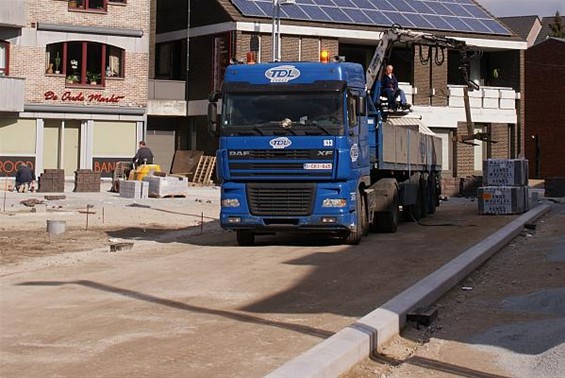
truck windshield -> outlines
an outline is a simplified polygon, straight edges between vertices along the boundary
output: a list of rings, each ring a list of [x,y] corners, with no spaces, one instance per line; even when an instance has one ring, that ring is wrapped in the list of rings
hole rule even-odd
[[[344,127],[343,100],[342,94],[337,92],[319,92],[297,93],[283,92],[285,93],[226,93],[223,98],[222,123],[222,135],[342,135]]]

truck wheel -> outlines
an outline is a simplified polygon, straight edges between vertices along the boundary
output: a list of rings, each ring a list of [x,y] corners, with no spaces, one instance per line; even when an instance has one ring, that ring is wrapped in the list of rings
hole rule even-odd
[[[255,236],[253,232],[248,230],[238,230],[237,233],[237,242],[239,246],[250,246],[254,245],[254,242]]]
[[[362,201],[361,205],[361,214],[359,223],[362,230],[362,235],[366,237],[369,233],[369,227],[370,229],[368,214],[367,204],[367,200],[365,196],[361,195],[360,196],[360,200]]]
[[[437,179],[435,175],[430,175],[430,177],[428,181],[428,214],[435,214],[436,212],[437,194]]]
[[[359,244],[363,235],[368,228],[367,219],[367,215],[365,207],[365,202],[362,196],[358,190],[357,195],[356,207],[357,221],[357,231],[353,232],[349,232],[343,239],[344,243],[350,245],[355,245]]]
[[[375,215],[376,229],[378,232],[389,233],[396,233],[399,222],[399,206],[398,193],[395,191],[392,202],[388,211],[384,212],[376,212]]]
[[[421,218],[425,218],[427,216],[429,207],[429,194],[428,179],[423,177],[420,181],[419,186],[419,196],[421,197],[420,204],[420,216]]]
[[[418,193],[415,204],[409,205],[404,207],[404,217],[406,221],[413,222],[418,222],[422,217],[422,195],[421,190],[419,187]]]

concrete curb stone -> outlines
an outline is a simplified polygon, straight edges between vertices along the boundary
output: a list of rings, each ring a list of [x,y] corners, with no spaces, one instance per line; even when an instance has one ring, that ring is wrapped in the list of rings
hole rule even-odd
[[[375,350],[379,351],[391,338],[397,335],[404,326],[408,312],[418,307],[432,304],[459,282],[519,234],[525,225],[534,221],[549,211],[550,205],[540,205],[527,212],[487,238],[470,248],[454,259],[401,293],[383,305],[314,347],[267,375],[268,378],[313,377],[336,377],[346,372],[357,363],[368,356]]]

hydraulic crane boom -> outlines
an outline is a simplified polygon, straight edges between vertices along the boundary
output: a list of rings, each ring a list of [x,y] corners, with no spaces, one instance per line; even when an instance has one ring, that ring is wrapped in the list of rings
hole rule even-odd
[[[415,45],[432,47],[443,50],[446,49],[451,49],[459,51],[461,55],[461,63],[459,68],[467,85],[464,89],[464,96],[467,124],[467,129],[468,135],[460,136],[458,141],[463,142],[474,139],[486,140],[485,134],[481,133],[475,134],[470,110],[468,92],[479,89],[479,86],[469,78],[468,69],[469,60],[468,51],[468,46],[465,41],[441,36],[437,36],[429,33],[413,31],[409,29],[404,29],[398,25],[394,25],[389,29],[384,31],[375,51],[370,63],[366,71],[366,84],[371,96],[372,102],[377,103],[381,95],[380,78],[382,77],[386,61],[393,47],[397,43],[411,43]],[[435,63],[439,65],[444,61],[438,62]]]
[[[380,94],[380,88],[374,88],[376,82],[379,82],[384,70],[385,62],[395,43],[410,43],[422,46],[429,46],[444,49],[448,48],[458,50],[465,54],[467,50],[467,45],[465,41],[444,37],[438,36],[428,33],[412,31],[408,29],[404,29],[397,25],[393,25],[390,29],[384,31],[382,37],[377,46],[366,72],[366,79],[367,89],[370,90],[373,96]],[[476,89],[478,86],[468,79],[467,71],[463,72],[467,84]],[[372,99],[374,100],[378,98],[378,97]]]

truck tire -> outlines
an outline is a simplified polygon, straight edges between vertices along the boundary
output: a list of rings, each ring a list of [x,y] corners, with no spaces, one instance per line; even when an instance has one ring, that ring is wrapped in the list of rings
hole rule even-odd
[[[361,195],[360,198],[362,202],[362,210],[361,214],[360,223],[362,231],[362,236],[368,236],[370,227],[369,220],[367,202],[367,198],[363,195]]]
[[[428,212],[430,199],[429,194],[428,175],[425,175],[424,178],[420,178],[419,189],[419,196],[421,197],[420,204],[421,208],[420,209],[420,216],[421,218],[425,218],[427,216]]]
[[[418,222],[422,217],[422,192],[420,184],[418,190],[418,194],[416,197],[416,204],[408,205],[404,207],[404,220],[411,222]]]
[[[437,196],[438,198],[437,191],[437,178],[435,174],[431,174],[429,178],[428,183],[428,214],[435,214],[436,212]]]
[[[343,241],[346,244],[351,245],[355,245],[359,244],[363,235],[368,231],[368,227],[366,207],[366,203],[363,197],[358,190],[357,195],[356,207],[357,221],[357,231],[351,232],[344,236]]]
[[[399,192],[395,191],[392,202],[388,211],[375,213],[375,227],[378,232],[387,233],[396,233],[399,222],[399,204],[398,193]]]
[[[254,244],[255,235],[254,235],[253,231],[245,230],[237,230],[237,242],[239,246],[253,246]]]

